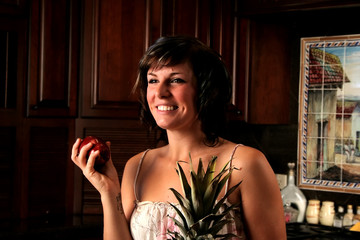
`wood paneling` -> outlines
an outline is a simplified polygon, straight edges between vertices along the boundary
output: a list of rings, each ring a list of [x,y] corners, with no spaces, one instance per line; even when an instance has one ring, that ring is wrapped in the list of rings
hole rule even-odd
[[[168,1],[163,1],[163,5],[164,9],[163,14],[164,19],[163,24],[163,28],[164,30],[163,35],[171,35],[180,34],[192,36],[196,36],[198,28],[198,8],[199,0],[181,0],[183,1],[175,0]]]
[[[0,92],[0,108],[7,109],[12,109],[16,108],[16,100],[17,72],[17,57],[18,37],[16,32],[10,31],[0,31]]]
[[[61,0],[57,1],[36,0],[31,1],[30,32],[29,67],[28,103],[27,110],[28,116],[57,116],[74,117],[77,113],[77,91],[78,69],[79,43],[79,22],[80,18],[79,5],[79,1]]]
[[[56,121],[47,119],[37,120],[31,119],[24,121],[24,137],[23,142],[25,145],[23,149],[24,154],[21,166],[22,170],[21,195],[22,195],[21,204],[21,216],[24,218],[30,217],[59,216],[64,216],[73,212],[73,171],[74,165],[70,159],[72,145],[75,138],[74,136],[75,128],[73,120],[64,119]]]
[[[35,216],[41,216],[51,214],[58,214],[65,215],[66,211],[66,163],[68,158],[67,153],[68,148],[67,144],[68,136],[68,129],[64,127],[30,127],[29,164],[28,174],[29,178],[28,187],[28,212],[30,217]]]
[[[15,196],[15,192],[14,190],[16,186],[15,179],[15,164],[16,156],[15,152],[16,146],[16,127],[0,127],[0,190],[0,219],[5,218],[10,218],[14,216],[15,210],[15,205],[13,200]]]
[[[250,25],[250,35],[249,54],[250,58],[249,63],[249,95],[248,116],[247,121],[256,124],[287,124],[290,116],[289,111],[289,104],[290,98],[289,94],[290,86],[290,71],[288,31],[285,26],[259,21],[252,21]]]
[[[136,96],[132,95],[132,88],[137,76],[137,65],[145,50],[147,41],[146,22],[146,1],[128,1],[108,0],[104,1],[94,0],[84,1],[84,40],[83,38],[84,50],[82,72],[82,88],[83,92],[82,101],[82,116],[87,117],[92,116],[128,118],[137,118],[138,114],[138,105]]]
[[[24,102],[21,98],[24,94],[24,89],[26,73],[26,45],[27,35],[26,20],[13,18],[8,19],[0,17],[0,108],[1,124],[14,126],[16,124],[18,117],[22,115]]]
[[[161,34],[162,36],[169,35],[184,35],[193,36],[198,38],[206,44],[210,46],[212,45],[213,18],[217,11],[214,1],[200,0],[187,0],[183,1],[177,0],[171,0],[169,1],[162,1],[162,9],[161,14],[162,21]],[[156,2],[161,2],[161,1],[153,1]]]

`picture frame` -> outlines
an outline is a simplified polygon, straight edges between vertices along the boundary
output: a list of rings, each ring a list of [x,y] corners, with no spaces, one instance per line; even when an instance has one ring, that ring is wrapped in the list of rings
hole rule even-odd
[[[342,35],[340,36],[308,37],[300,38],[300,68],[298,146],[298,187],[306,189],[355,193],[360,195],[360,73],[360,35]]]

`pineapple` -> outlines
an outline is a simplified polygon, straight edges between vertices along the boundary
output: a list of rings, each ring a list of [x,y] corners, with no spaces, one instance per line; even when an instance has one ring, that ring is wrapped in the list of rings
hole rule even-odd
[[[215,155],[208,164],[206,172],[204,172],[202,161],[200,157],[197,173],[194,172],[191,156],[190,157],[190,185],[182,168],[178,161],[176,171],[179,176],[184,196],[174,189],[170,188],[179,203],[180,207],[175,206],[174,204],[170,203],[180,217],[181,221],[171,217],[178,227],[180,232],[167,231],[172,240],[193,240],[218,239],[225,240],[237,236],[233,234],[217,234],[224,226],[234,220],[232,219],[223,219],[232,209],[239,207],[239,204],[228,206],[224,203],[225,199],[242,183],[240,182],[228,190],[228,192],[218,201],[216,201],[221,191],[225,185],[235,167],[229,167],[230,161],[225,164],[220,173],[214,176],[215,167],[217,158]],[[224,206],[224,211],[219,213],[220,206]]]

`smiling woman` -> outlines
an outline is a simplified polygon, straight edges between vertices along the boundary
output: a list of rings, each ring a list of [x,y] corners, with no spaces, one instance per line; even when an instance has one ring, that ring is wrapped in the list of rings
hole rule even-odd
[[[152,74],[154,69],[158,71],[165,67],[184,66],[183,75],[190,71],[195,79],[193,83],[197,92],[196,91],[195,105],[199,120],[202,122],[202,130],[205,134],[209,144],[216,144],[218,135],[224,130],[225,122],[225,112],[231,98],[232,86],[231,80],[227,70],[219,54],[195,38],[185,37],[167,37],[161,38],[153,45],[149,48],[147,52],[140,61],[138,78],[134,88],[138,91],[140,103],[142,104],[140,119],[151,127],[157,127],[156,122],[151,113],[147,101],[148,74]]]
[[[138,77],[135,87],[139,94],[141,105],[141,120],[152,128],[159,127],[165,132],[168,140],[166,145],[144,151],[130,158],[126,164],[120,188],[116,170],[111,159],[98,171],[94,169],[94,162],[100,152],[92,152],[87,163],[85,154],[91,146],[84,146],[78,155],[79,140],[74,144],[72,160],[82,169],[84,174],[100,193],[104,212],[104,239],[133,239],[137,240],[168,239],[171,234],[185,234],[181,227],[182,217],[173,207],[177,200],[173,192],[181,192],[182,186],[175,168],[183,169],[182,178],[189,180],[195,178],[189,169],[202,169],[202,164],[207,168],[216,155],[217,165],[211,168],[211,174],[229,176],[221,180],[224,187],[216,193],[210,190],[205,194],[214,194],[216,200],[222,203],[211,216],[220,214],[226,223],[215,231],[209,231],[203,234],[210,239],[272,239],[282,240],[286,239],[285,223],[280,192],[275,175],[264,155],[258,150],[223,139],[221,134],[225,123],[225,111],[231,96],[231,82],[227,71],[219,55],[206,45],[194,38],[175,36],[161,38],[150,47],[140,61]],[[222,170],[226,163],[229,169]],[[187,239],[195,239],[188,236],[183,237]],[[189,161],[189,152],[193,161]],[[180,211],[187,212],[183,207]],[[197,175],[202,176],[201,170]]]

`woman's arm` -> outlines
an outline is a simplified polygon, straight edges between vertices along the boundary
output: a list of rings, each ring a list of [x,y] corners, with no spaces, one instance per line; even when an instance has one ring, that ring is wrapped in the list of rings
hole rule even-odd
[[[257,150],[245,146],[243,151],[237,151],[235,158],[241,159],[240,163],[242,180],[243,180],[240,186],[240,191],[242,202],[247,233],[250,239],[263,240],[286,240],[286,227],[284,217],[281,195],[274,172],[263,154]]]
[[[104,240],[120,240],[118,239],[130,240],[132,239],[129,228],[128,222],[125,216],[124,211],[122,206],[120,190],[117,194],[106,194],[101,196],[102,203],[104,215]]]
[[[120,189],[120,185],[117,172],[114,166],[111,157],[101,169],[101,173],[94,169],[95,158],[100,155],[99,151],[91,152],[88,161],[86,158],[86,153],[91,149],[92,145],[91,142],[82,148],[78,155],[78,150],[80,143],[80,139],[77,139],[72,148],[72,160],[82,171],[84,175],[100,194],[103,208],[104,218],[104,240],[121,239],[128,240],[132,239],[130,234],[128,222],[125,217],[121,202]],[[110,148],[110,142],[107,142],[107,143]]]

